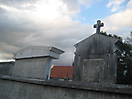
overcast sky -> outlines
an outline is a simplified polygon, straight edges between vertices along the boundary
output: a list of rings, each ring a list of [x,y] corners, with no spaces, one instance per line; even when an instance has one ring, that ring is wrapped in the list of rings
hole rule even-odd
[[[99,18],[105,25],[101,30],[105,31],[110,34],[114,34],[119,35],[125,38],[129,35],[132,30],[132,0],[0,0],[0,61],[13,59],[12,58],[12,53],[13,53],[19,50],[28,46],[53,46],[61,49],[65,51],[65,52],[60,58],[58,61],[53,62],[54,65],[71,65],[73,61],[74,57],[74,54],[75,50],[74,45],[81,40],[95,33],[95,28],[94,30],[93,26]]]

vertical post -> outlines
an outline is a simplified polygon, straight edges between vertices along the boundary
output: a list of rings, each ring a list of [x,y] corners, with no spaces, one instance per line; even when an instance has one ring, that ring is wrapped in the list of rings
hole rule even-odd
[[[44,79],[45,79],[49,80],[50,78],[51,65],[52,59],[50,56],[47,61],[46,70]]]

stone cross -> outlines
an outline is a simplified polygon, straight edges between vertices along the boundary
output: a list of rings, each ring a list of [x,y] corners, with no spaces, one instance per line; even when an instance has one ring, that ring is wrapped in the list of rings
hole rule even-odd
[[[100,23],[102,22],[99,20],[97,20],[97,24],[96,24],[92,27],[96,28],[96,33],[98,33],[99,35],[100,31],[100,27],[104,26],[104,23]]]

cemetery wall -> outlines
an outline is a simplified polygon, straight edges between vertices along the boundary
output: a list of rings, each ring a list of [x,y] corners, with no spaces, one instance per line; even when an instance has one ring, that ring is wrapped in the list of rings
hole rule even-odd
[[[0,77],[0,99],[132,99],[132,86],[124,85],[109,85],[105,84],[101,85],[98,83],[91,83],[83,84],[79,82],[68,82],[44,80],[18,78],[14,77],[2,76],[4,77]]]

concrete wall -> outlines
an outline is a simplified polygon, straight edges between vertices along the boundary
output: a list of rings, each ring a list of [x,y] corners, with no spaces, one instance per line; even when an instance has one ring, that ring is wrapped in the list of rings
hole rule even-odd
[[[14,62],[0,62],[0,75],[11,75],[12,73],[13,68],[14,66]]]
[[[16,81],[14,80],[0,79],[0,99],[132,99],[132,87],[129,89],[131,92],[126,94],[125,92],[128,92],[128,89],[122,93],[111,92],[107,92],[109,88],[110,89],[109,87],[105,90],[107,90],[107,91],[97,91],[98,89],[97,85],[92,88],[95,89],[94,87],[96,87],[97,90],[96,91],[91,89],[90,86],[88,89],[87,85],[85,86],[80,84],[80,88],[75,86],[77,84],[72,83],[60,82],[48,81],[50,82],[36,80],[28,81],[24,81],[17,79]],[[112,91],[112,87],[111,86],[111,91]],[[118,92],[118,87],[117,90],[116,88],[117,92]]]
[[[16,60],[12,74],[12,76],[23,77],[30,78],[34,78],[49,79],[46,77],[49,77],[50,73],[50,65],[51,61],[50,59],[52,58],[48,57],[43,57],[45,58],[36,58],[24,59],[20,59]]]
[[[116,80],[116,71],[117,63],[116,59],[117,57],[115,53],[114,52],[116,48],[116,45],[115,44],[118,40],[114,38],[105,36],[101,34],[94,34],[80,42],[75,45],[76,49],[75,55],[75,59],[74,64],[75,64],[74,68],[74,72],[73,77],[74,81],[80,81],[82,80],[81,76],[82,78],[82,71],[83,63],[84,59],[95,59],[99,58],[100,60],[100,58],[104,59],[104,66],[105,64],[104,68],[106,72],[109,72],[109,75],[105,75],[105,73],[103,74],[107,77],[104,77],[105,81],[109,81],[109,83],[116,83],[115,78]],[[109,67],[109,69],[106,68]]]

